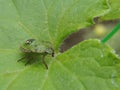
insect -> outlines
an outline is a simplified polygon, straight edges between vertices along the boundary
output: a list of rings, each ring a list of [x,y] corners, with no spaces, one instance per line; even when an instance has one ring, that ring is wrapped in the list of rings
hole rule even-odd
[[[34,54],[38,55],[42,55],[42,61],[46,68],[48,69],[48,66],[45,61],[45,56],[48,55],[52,55],[50,56],[54,57],[54,50],[51,43],[46,41],[41,41],[41,42],[35,39],[29,39],[25,41],[22,45],[21,47],[20,45],[20,50],[25,53],[25,56],[22,58],[18,60],[18,62],[24,60],[22,59],[28,58],[29,59],[26,63],[25,65],[29,64],[31,61],[33,53]]]

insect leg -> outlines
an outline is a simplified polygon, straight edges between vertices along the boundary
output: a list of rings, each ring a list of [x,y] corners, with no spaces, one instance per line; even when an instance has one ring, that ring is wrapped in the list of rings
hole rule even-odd
[[[20,58],[22,59],[17,60],[17,62],[21,61],[26,58],[26,56],[24,57]]]
[[[54,50],[55,49],[51,48],[52,52],[51,56],[54,57]]]
[[[46,69],[48,69],[48,65],[46,64],[45,59],[46,53],[44,56],[43,54],[43,59],[42,59],[44,66],[45,64]]]
[[[33,57],[28,57],[28,61],[25,63],[25,67],[27,64],[31,64],[31,60],[33,60]]]
[[[28,60],[25,64],[25,66],[30,63],[30,60]]]

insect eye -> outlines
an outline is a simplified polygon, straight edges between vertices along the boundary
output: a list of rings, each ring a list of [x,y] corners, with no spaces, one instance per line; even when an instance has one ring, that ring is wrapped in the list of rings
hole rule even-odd
[[[26,41],[25,44],[27,44],[27,45],[32,43],[35,39],[30,39]]]
[[[25,44],[31,44],[32,42],[27,40]]]

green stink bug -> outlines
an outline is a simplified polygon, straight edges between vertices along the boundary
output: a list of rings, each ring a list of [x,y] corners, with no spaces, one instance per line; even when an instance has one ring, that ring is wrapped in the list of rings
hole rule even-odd
[[[51,43],[46,41],[41,41],[41,42],[35,39],[29,39],[23,43],[21,47],[20,45],[20,50],[25,53],[25,57],[22,58],[18,60],[18,62],[26,58],[30,58],[28,59],[32,58],[32,56],[31,58],[32,54],[42,55],[44,57],[42,59],[43,63],[48,70],[48,67],[46,63],[44,58],[45,58],[46,55],[52,55],[50,56],[54,57],[54,50]],[[26,64],[30,63],[31,59],[30,61],[29,59],[25,65],[28,65]]]

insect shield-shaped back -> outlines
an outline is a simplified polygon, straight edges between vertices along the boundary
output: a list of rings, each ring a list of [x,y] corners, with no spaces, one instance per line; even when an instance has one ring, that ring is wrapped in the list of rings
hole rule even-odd
[[[49,54],[50,55],[53,57],[54,57],[54,49],[52,48],[52,44],[50,42],[46,41],[39,41],[35,39],[28,39],[28,40],[24,42],[20,48],[21,51],[25,53],[25,55],[28,55],[26,56],[25,56],[17,61],[20,61],[26,58],[28,59],[27,63],[25,65],[30,63],[30,61],[31,61],[29,57],[32,57],[32,60],[34,58],[31,56],[34,56],[32,54],[42,55],[43,58],[42,59],[43,63],[48,70],[48,67],[46,63],[44,57],[45,59],[45,56]]]

